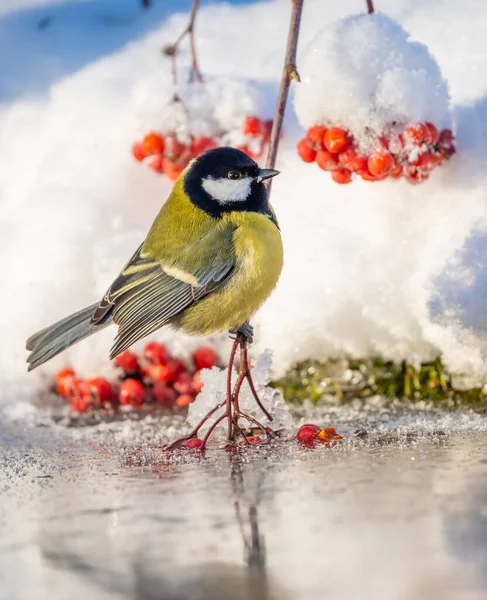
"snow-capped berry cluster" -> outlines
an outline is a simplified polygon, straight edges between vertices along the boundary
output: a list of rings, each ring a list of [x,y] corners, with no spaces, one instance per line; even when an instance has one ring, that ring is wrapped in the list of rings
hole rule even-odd
[[[319,429],[321,428],[314,424],[303,424],[298,430],[295,437],[299,443],[309,448],[314,448],[316,444],[320,443],[328,447],[332,447],[342,440],[342,436],[338,434],[334,428],[330,427]]]
[[[200,376],[201,369],[210,369],[218,363],[218,357],[214,350],[208,347],[199,347],[192,355],[193,368],[189,368],[182,360],[172,357],[165,346],[157,342],[151,342],[146,345],[142,358],[128,350],[116,357],[114,363],[120,373],[119,381],[113,383],[102,377],[82,379],[77,376],[74,370],[69,368],[59,371],[56,376],[56,391],[69,402],[74,412],[82,413],[90,409],[110,408],[115,410],[120,406],[129,406],[136,410],[149,403],[168,409],[186,408],[193,402],[203,386]]]
[[[388,128],[381,136],[369,133],[356,140],[351,132],[339,127],[315,125],[308,129],[306,137],[297,143],[298,154],[304,162],[316,162],[321,169],[331,172],[332,179],[337,183],[344,184],[350,183],[354,173],[366,181],[381,181],[389,177],[395,179],[403,177],[410,183],[416,184],[428,179],[430,172],[455,153],[454,139],[451,129],[438,130],[432,123],[424,122],[402,127],[396,124]]]
[[[236,137],[234,132],[226,132],[214,137],[204,136],[195,137],[190,136],[186,142],[179,140],[175,132],[170,132],[165,135],[157,132],[149,132],[142,141],[134,144],[132,148],[133,155],[138,161],[143,162],[156,173],[165,174],[172,182],[176,179],[192,159],[198,157],[206,151],[219,146],[229,145]],[[254,159],[258,159],[262,156],[266,146],[269,142],[272,128],[272,120],[263,120],[256,116],[247,116],[242,124],[240,134],[237,138],[240,143],[237,147]]]

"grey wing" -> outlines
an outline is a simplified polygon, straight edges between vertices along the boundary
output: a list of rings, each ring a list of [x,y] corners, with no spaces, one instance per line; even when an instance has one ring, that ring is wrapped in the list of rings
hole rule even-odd
[[[103,322],[109,314],[119,327],[109,358],[114,357],[142,338],[166,324],[183,311],[222,284],[230,275],[234,267],[234,262],[212,264],[207,270],[190,274],[164,268],[163,264],[142,256],[140,247],[109,289],[91,319],[95,323]]]

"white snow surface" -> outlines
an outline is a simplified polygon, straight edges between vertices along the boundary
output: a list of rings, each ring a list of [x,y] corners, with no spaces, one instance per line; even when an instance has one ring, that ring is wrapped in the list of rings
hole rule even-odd
[[[364,137],[367,129],[381,135],[393,123],[407,124],[427,121],[434,122],[438,128],[450,127],[448,88],[437,64],[425,45],[411,40],[407,31],[391,18],[383,14],[365,14],[337,20],[322,29],[299,56],[300,85],[296,87],[295,108],[300,124],[306,128],[316,124],[332,125],[344,127],[353,133],[358,142]]]
[[[407,71],[384,87],[383,106],[399,103],[442,126],[446,108],[443,79],[447,82],[459,153],[446,165],[436,170],[427,182],[415,187],[403,181],[372,183],[358,181],[340,187],[313,165],[303,164],[295,152],[296,141],[303,135],[290,100],[277,166],[282,174],[273,181],[272,201],[280,222],[285,249],[285,267],[277,290],[255,318],[255,353],[272,347],[277,372],[305,357],[380,355],[395,360],[422,360],[441,354],[448,367],[458,374],[485,381],[487,326],[485,307],[487,239],[487,51],[485,44],[487,12],[479,0],[465,0],[459,10],[457,0],[440,0],[428,3],[393,0],[381,6],[398,25],[388,25],[385,42],[369,50],[362,36],[360,52],[380,67],[395,64],[387,53],[392,43],[402,49],[406,67],[416,55],[429,76],[416,78]],[[115,331],[111,328],[81,343],[32,374],[26,375],[24,341],[34,331],[99,298],[143,238],[172,184],[139,164],[130,156],[131,143],[156,125],[159,99],[162,122],[172,88],[170,61],[161,54],[161,46],[175,40],[187,21],[190,2],[155,2],[152,10],[142,11],[135,0],[9,1],[0,12],[0,264],[1,402],[40,389],[58,367],[71,362],[80,373],[94,375],[109,370],[106,359]],[[287,0],[247,3],[203,3],[196,28],[200,66],[206,78],[225,91],[225,82],[242,90],[242,98],[257,98],[263,117],[271,116],[280,80],[291,3]],[[337,31],[349,17],[365,10],[365,3],[353,0],[336,3],[306,0],[299,54],[323,31]],[[156,337],[168,341],[175,353],[185,356],[202,341],[163,329]],[[336,77],[327,93],[345,107],[349,74],[333,65]],[[223,92],[217,98],[220,119],[231,121],[236,113]],[[426,46],[441,70],[440,76],[422,47],[409,47],[403,30]],[[231,342],[224,335],[212,339],[226,356]],[[182,67],[190,66],[186,44],[180,58]],[[433,80],[441,86],[436,97],[431,90]],[[376,14],[377,27],[390,22]],[[332,66],[323,66],[324,76],[332,72]],[[401,97],[403,81],[409,86]]]

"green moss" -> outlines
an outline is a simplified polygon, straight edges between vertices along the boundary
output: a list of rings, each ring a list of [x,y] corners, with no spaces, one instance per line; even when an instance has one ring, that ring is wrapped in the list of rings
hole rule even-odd
[[[482,388],[475,388],[464,390],[455,388],[449,375],[439,359],[423,364],[418,368],[405,362],[397,364],[376,359],[363,361],[355,360],[330,360],[325,362],[307,361],[298,364],[282,378],[274,382],[275,387],[281,389],[287,401],[300,404],[306,400],[316,402],[341,403],[356,398],[365,398],[378,395],[394,398],[406,398],[412,400],[441,400],[449,399],[470,404],[487,403],[487,396]]]

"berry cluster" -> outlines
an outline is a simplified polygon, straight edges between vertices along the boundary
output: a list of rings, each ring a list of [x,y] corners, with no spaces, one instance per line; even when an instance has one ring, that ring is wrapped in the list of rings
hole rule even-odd
[[[202,389],[200,370],[211,368],[217,364],[218,357],[214,350],[208,347],[200,347],[192,354],[193,368],[189,369],[181,359],[171,357],[165,345],[155,342],[149,342],[145,348],[142,358],[130,351],[125,351],[115,358],[114,363],[121,375],[117,383],[113,383],[102,377],[90,379],[80,379],[72,368],[63,369],[56,374],[56,392],[68,401],[75,412],[82,413],[90,409],[115,408],[126,405],[138,410],[147,403],[170,409],[185,408],[194,401],[196,396]]]
[[[215,147],[229,144],[226,133],[214,137],[196,137],[190,136],[188,142],[180,141],[174,132],[170,132],[165,135],[155,132],[149,132],[142,141],[134,144],[132,148],[133,155],[139,162],[143,162],[156,173],[165,174],[172,182],[176,179],[192,159]],[[254,159],[260,158],[270,140],[272,125],[272,120],[263,120],[255,116],[248,116],[244,121],[238,137],[243,142],[237,147]]]
[[[299,141],[297,145],[298,153],[302,160],[309,163],[316,162],[321,169],[331,172],[332,179],[337,183],[344,184],[350,183],[354,173],[366,181],[381,181],[389,177],[395,179],[403,177],[411,184],[420,183],[428,179],[430,172],[455,153],[454,139],[451,129],[444,129],[440,132],[432,123],[417,123],[404,127],[394,125],[382,135],[373,137],[369,132],[359,143],[350,132],[338,127],[313,126],[308,129],[306,137]]]
[[[318,442],[328,447],[332,447],[337,444],[338,441],[342,439],[342,436],[338,434],[334,428],[330,427],[321,429],[317,426],[313,424],[303,424],[298,430],[296,434],[296,440],[303,445],[309,448],[314,448]]]

